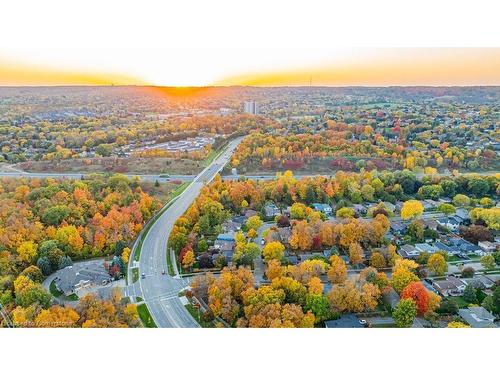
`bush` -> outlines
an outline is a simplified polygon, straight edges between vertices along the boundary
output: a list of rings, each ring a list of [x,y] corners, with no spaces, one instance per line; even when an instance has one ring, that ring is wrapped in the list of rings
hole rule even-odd
[[[442,314],[453,315],[458,313],[458,304],[453,300],[442,300],[440,305],[436,311],[437,313]]]
[[[471,278],[473,277],[475,273],[475,269],[472,267],[466,267],[462,270],[461,274],[463,278]]]

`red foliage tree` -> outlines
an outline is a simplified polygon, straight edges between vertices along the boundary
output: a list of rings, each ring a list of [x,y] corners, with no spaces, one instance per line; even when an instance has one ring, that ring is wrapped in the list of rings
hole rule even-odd
[[[401,294],[401,299],[410,298],[414,300],[417,306],[417,314],[420,316],[424,315],[427,312],[429,303],[429,293],[421,282],[412,282],[404,288]]]

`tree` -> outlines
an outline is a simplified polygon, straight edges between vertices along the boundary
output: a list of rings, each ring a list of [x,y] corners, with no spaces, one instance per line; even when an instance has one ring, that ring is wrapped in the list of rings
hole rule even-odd
[[[490,254],[488,254],[481,257],[480,262],[483,267],[488,270],[491,270],[495,268],[496,266],[495,258]]]
[[[237,247],[233,255],[233,260],[236,264],[241,265],[251,265],[256,257],[260,254],[260,249],[258,245],[252,242],[251,243],[247,243],[241,246],[237,246]]]
[[[300,203],[295,203],[291,206],[290,211],[290,215],[292,219],[301,220],[305,219],[307,217],[307,213],[308,209],[304,204]]]
[[[333,255],[330,259],[331,267],[328,269],[327,274],[328,280],[333,284],[340,284],[344,282],[347,278],[347,267],[344,261],[338,255]]]
[[[453,321],[449,323],[448,322],[447,328],[470,328],[470,326],[461,322],[457,321]]]
[[[328,300],[324,295],[320,293],[321,294],[311,294],[307,295],[305,304],[303,310],[306,312],[310,312],[314,314],[315,318],[315,323],[317,324],[330,318],[331,313],[330,312],[330,308]]]
[[[49,259],[46,257],[40,257],[37,262],[37,266],[42,272],[46,277],[52,273],[52,268]]]
[[[475,288],[470,284],[467,284],[463,294],[463,297],[465,301],[472,304],[476,304],[478,302],[477,299],[477,292]]]
[[[36,283],[40,283],[43,281],[44,277],[41,270],[36,266],[32,265],[23,270],[20,274],[20,275],[28,277],[31,280]]]
[[[416,281],[420,281],[413,271],[419,266],[414,261],[402,259],[397,259],[394,266],[393,271],[391,283],[396,292],[401,293],[404,288],[410,283]]]
[[[36,258],[37,254],[37,245],[32,241],[24,241],[17,249],[17,251],[19,255],[19,260],[23,262],[30,263]]]
[[[421,282],[412,282],[405,287],[401,293],[401,299],[409,298],[416,302],[417,310],[417,315],[422,316],[428,311],[429,305],[429,293]]]
[[[409,298],[401,299],[399,303],[396,306],[394,310],[392,315],[395,321],[397,327],[403,328],[407,328],[412,326],[417,313],[417,308],[416,304],[414,300]]]
[[[279,260],[273,259],[271,259],[267,264],[267,268],[265,273],[268,280],[272,281],[273,279],[278,278],[283,276],[284,271]]]
[[[437,209],[438,211],[448,215],[455,213],[456,211],[455,207],[451,204],[445,203],[443,203],[439,205]]]
[[[425,231],[425,227],[423,221],[421,220],[413,220],[408,227],[408,234],[411,238],[412,240],[416,242],[420,242],[424,241],[425,235],[424,236]]]
[[[129,258],[131,251],[132,250],[128,247],[125,247],[121,255],[122,259],[125,264],[129,262]]]
[[[309,294],[317,294],[321,295],[323,292],[324,286],[321,281],[319,277],[315,276],[313,277],[311,277],[308,283],[308,290]]]
[[[436,253],[430,256],[428,260],[427,265],[428,269],[435,275],[440,276],[444,275],[447,271],[448,269],[448,265],[445,259],[442,254]]]
[[[297,221],[293,226],[292,230],[292,234],[289,241],[291,247],[295,250],[306,251],[311,249],[312,243],[312,232],[310,227],[306,221],[302,220],[303,221]]]
[[[254,228],[250,228],[248,232],[247,233],[248,238],[252,239],[252,240],[256,238],[258,235],[258,234]]]
[[[182,260],[182,264],[183,268],[188,269],[189,269],[193,266],[195,259],[193,251],[187,251]]]
[[[378,269],[381,269],[386,267],[386,264],[384,256],[379,252],[375,252],[371,255],[370,260],[370,265]]]
[[[353,208],[349,207],[342,207],[336,211],[336,218],[343,219],[353,218],[355,215],[355,211]]]
[[[491,231],[487,227],[480,225],[471,225],[467,227],[463,226],[460,227],[460,233],[463,238],[470,242],[476,244],[480,241],[493,241],[494,237]]]
[[[267,242],[263,249],[263,256],[266,262],[268,262],[272,259],[280,260],[283,258],[285,249],[284,245],[277,241]]]
[[[475,273],[475,269],[474,268],[469,266],[462,269],[461,274],[463,278],[471,278],[473,277]]]
[[[453,200],[453,204],[460,207],[469,206],[470,204],[470,198],[465,195],[461,194],[458,194],[454,196]]]
[[[417,200],[409,200],[405,202],[404,202],[402,207],[401,210],[401,218],[405,220],[410,219],[416,218],[421,216],[424,210],[423,206],[421,202]]]
[[[61,224],[63,220],[65,220],[69,215],[69,211],[68,207],[60,205],[56,205],[48,208],[45,210],[41,218],[43,223],[50,225],[57,226]]]
[[[246,221],[246,225],[249,230],[251,229],[255,229],[253,230],[256,231],[263,225],[263,221],[261,220],[259,216],[255,215],[253,216],[252,216]]]
[[[349,259],[351,264],[356,265],[362,262],[364,257],[364,253],[362,248],[359,244],[359,243],[354,242],[349,245]]]

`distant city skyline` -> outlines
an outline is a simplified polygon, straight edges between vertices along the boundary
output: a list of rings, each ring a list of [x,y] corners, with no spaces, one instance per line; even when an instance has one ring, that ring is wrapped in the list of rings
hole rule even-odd
[[[455,86],[500,85],[500,48],[378,48],[288,49],[95,49],[0,49],[0,85],[11,86],[64,85],[143,85],[166,86],[330,86]]]

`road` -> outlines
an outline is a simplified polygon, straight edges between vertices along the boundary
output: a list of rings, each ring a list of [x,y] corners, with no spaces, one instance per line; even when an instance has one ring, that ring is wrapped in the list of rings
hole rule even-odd
[[[179,291],[188,285],[188,281],[177,277],[168,276],[168,269],[166,263],[166,255],[168,238],[175,222],[188,208],[198,195],[205,184],[211,181],[230,159],[234,150],[243,138],[239,138],[232,141],[221,155],[199,174],[177,199],[162,214],[149,230],[144,240],[139,260],[139,275],[145,274],[145,279],[139,278],[139,280],[128,287],[129,296],[137,295],[143,298],[152,317],[158,327],[198,327],[197,323],[191,316],[182,304],[178,296]],[[128,280],[132,280],[130,269]],[[166,274],[162,276],[162,270],[166,270]]]
[[[37,178],[55,178],[80,179],[90,174],[101,173],[105,172],[84,173],[54,172],[55,173],[45,172],[26,172],[15,169],[7,171],[0,171],[0,177],[14,177]],[[164,178],[165,174],[125,174],[128,178],[139,177],[141,180],[165,182],[171,180],[191,181],[199,176],[193,175],[169,175],[169,178]],[[241,178],[260,180],[272,180],[276,178],[276,174],[271,174],[269,175],[228,175],[222,176],[222,179],[227,180],[235,180]],[[322,176],[328,177],[332,176],[336,173],[334,171],[331,175],[321,174],[314,175],[308,174],[296,174],[295,178]],[[477,172],[474,174],[485,176],[498,174],[496,172],[485,171],[487,172]],[[439,176],[449,176],[449,173],[440,173]],[[417,178],[421,178],[424,174],[417,174]]]

